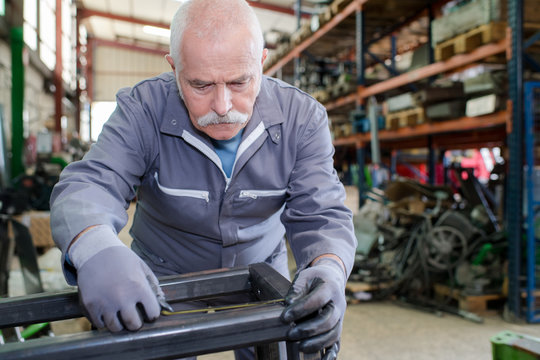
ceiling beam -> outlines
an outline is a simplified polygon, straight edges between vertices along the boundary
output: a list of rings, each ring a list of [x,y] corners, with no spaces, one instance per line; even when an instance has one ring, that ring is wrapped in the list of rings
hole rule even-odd
[[[258,8],[268,10],[281,13],[295,16],[296,15],[294,9],[279,6],[260,2],[261,1],[254,1],[246,0],[251,7]],[[310,18],[311,14],[304,12],[302,12],[302,18]]]
[[[134,43],[129,43],[112,40],[105,39],[92,37],[92,38],[88,40],[97,46],[106,46],[125,49],[135,51],[149,53],[164,56],[169,53],[168,48],[160,47],[155,47],[144,46]]]
[[[77,8],[78,13],[77,15],[80,20],[94,16],[100,17],[132,23],[136,24],[153,26],[160,28],[169,29],[170,25],[165,23],[158,22],[137,18],[126,16],[119,15],[101,11],[89,9],[81,8]]]
[[[80,20],[94,16],[100,17],[142,25],[147,25],[166,29],[170,29],[170,24],[152,21],[139,18],[130,17],[97,10],[82,8],[77,8],[77,15]],[[253,7],[295,16],[294,9],[279,6],[275,5],[262,3],[257,1],[246,1]],[[301,17],[305,18],[309,18],[311,15],[303,11]]]

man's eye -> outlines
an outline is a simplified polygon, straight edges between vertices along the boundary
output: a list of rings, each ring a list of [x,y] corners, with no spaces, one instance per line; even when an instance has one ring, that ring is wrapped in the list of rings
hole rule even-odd
[[[234,89],[242,89],[246,88],[249,82],[250,81],[244,81],[240,82],[233,82],[228,85]]]
[[[211,84],[197,84],[199,85],[194,85],[193,87],[198,90],[206,90],[210,88],[211,86]]]

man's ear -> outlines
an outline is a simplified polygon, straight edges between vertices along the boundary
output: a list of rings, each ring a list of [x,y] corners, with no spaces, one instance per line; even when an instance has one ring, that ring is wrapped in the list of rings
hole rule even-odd
[[[169,55],[171,54],[167,54],[166,56],[165,54],[165,57],[167,61],[170,65],[172,69],[173,72],[175,72],[175,66],[173,58]]]
[[[266,48],[263,49],[263,50],[261,62],[261,65],[264,65],[264,63],[267,57],[268,53],[268,49]]]

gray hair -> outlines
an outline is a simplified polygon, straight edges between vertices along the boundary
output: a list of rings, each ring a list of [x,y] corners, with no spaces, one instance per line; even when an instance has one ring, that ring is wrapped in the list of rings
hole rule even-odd
[[[181,5],[174,16],[171,22],[170,47],[170,55],[174,61],[175,66],[178,72],[182,69],[182,64],[180,50],[182,46],[183,37],[185,30],[189,28],[195,30],[198,37],[209,36],[215,39],[219,39],[219,35],[223,30],[230,29],[242,26],[247,26],[251,35],[255,42],[256,50],[262,57],[262,53],[264,46],[264,40],[260,24],[256,15],[253,10],[245,0],[188,0]]]

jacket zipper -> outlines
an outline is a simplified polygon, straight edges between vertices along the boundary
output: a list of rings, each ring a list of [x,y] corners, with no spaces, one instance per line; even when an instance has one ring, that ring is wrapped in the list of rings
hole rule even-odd
[[[257,199],[258,197],[262,197],[279,196],[283,195],[286,193],[286,189],[281,189],[283,190],[241,190],[240,193],[239,197],[242,198],[248,198]]]
[[[176,196],[180,196],[196,198],[205,200],[208,204],[209,200],[209,192],[207,191],[196,190],[178,189],[174,189],[162,186],[159,182],[157,171],[154,176],[154,177],[158,186],[161,191],[169,195]]]

